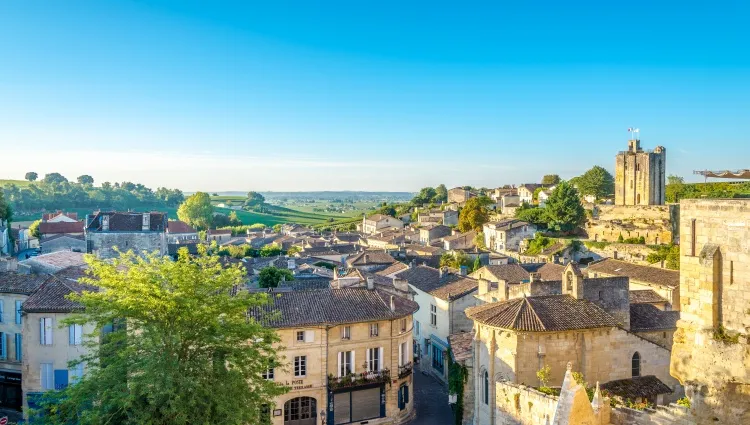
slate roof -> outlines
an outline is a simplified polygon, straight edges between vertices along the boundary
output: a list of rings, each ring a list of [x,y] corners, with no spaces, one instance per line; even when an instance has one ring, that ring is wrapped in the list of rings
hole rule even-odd
[[[473,332],[460,332],[448,336],[448,341],[451,348],[451,353],[455,362],[462,362],[472,358],[473,354]]]
[[[43,244],[57,239],[64,238],[76,239],[77,240],[84,241],[85,239],[86,238],[82,235],[62,234],[55,234],[46,237],[42,237],[40,243]]]
[[[30,274],[21,274],[14,272],[0,272],[0,293],[22,294],[29,295],[39,288],[50,275]]]
[[[516,299],[466,308],[466,314],[468,318],[487,325],[512,330],[534,332],[546,332],[613,327],[619,326],[617,321],[594,303],[584,300],[579,300],[567,295],[551,295]]]
[[[190,233],[196,233],[196,230],[186,223],[182,221],[178,220],[169,220],[167,226],[167,232],[171,234]]]
[[[640,282],[672,288],[679,287],[680,273],[679,271],[635,264],[619,260],[607,258],[600,261],[589,264],[588,271],[618,276],[627,276],[632,281]]]
[[[391,264],[397,261],[393,257],[386,252],[382,251],[365,251],[349,258],[346,261],[349,266],[358,266],[384,264]]]
[[[400,272],[409,268],[409,266],[401,262],[397,261],[386,268],[386,269],[376,272],[377,275],[384,276]]]
[[[630,330],[634,332],[643,331],[655,331],[676,329],[680,314],[679,311],[663,311],[651,304],[630,304]]]
[[[62,279],[56,276],[49,276],[39,289],[30,296],[22,305],[22,311],[30,313],[67,313],[79,311],[83,308],[79,303],[69,300],[66,296],[73,293],[79,294],[85,291],[97,291],[96,287],[79,283],[66,279]]]
[[[93,232],[102,232],[102,216],[109,216],[109,231],[135,231],[142,232],[143,215],[147,213],[133,212],[99,212],[91,217],[88,217],[89,221],[86,226],[87,230]],[[166,213],[156,212],[150,212],[149,231],[165,232],[167,223],[167,217]]]
[[[629,290],[629,300],[631,304],[658,303],[668,303],[670,302],[653,290],[649,289],[643,290]]]
[[[231,235],[232,232],[231,229],[208,229],[207,234],[208,235],[227,235],[227,234]]]
[[[497,280],[503,280],[509,283],[519,283],[529,280],[529,272],[520,265],[515,263],[510,264],[496,265],[489,265],[482,267],[484,269]],[[558,276],[558,280],[560,279],[562,275]]]
[[[83,221],[78,221],[76,222],[45,222],[39,223],[39,231],[41,235],[48,234],[69,234],[84,233],[84,225]]]
[[[445,273],[440,280],[441,286],[429,292],[432,295],[442,300],[449,301],[457,299],[469,294],[478,289],[478,280],[474,279],[470,277],[452,273]]]
[[[614,395],[619,396],[625,399],[634,399],[639,397],[648,398],[653,397],[659,394],[665,394],[674,392],[669,387],[653,375],[637,377],[611,381],[600,385],[601,390],[605,390]]]
[[[270,304],[264,307],[254,309],[250,312],[251,316],[271,327],[282,328],[305,326],[314,326],[333,325],[381,320],[392,320],[410,315],[417,311],[419,307],[416,302],[397,296],[393,297],[395,312],[390,309],[390,295],[378,290],[369,290],[365,288],[352,288],[334,289],[326,289],[303,291],[297,291],[275,294],[270,298]],[[267,313],[280,313],[269,317]]]

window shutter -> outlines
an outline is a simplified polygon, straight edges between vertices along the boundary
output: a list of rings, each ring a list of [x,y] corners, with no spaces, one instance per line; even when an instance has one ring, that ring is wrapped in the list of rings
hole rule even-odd
[[[398,408],[402,410],[404,409],[404,408],[403,387],[401,387],[398,392]]]
[[[54,370],[54,389],[58,390],[62,390],[68,386],[68,369],[63,369],[61,370]]]
[[[0,358],[4,360],[7,359],[7,344],[6,333],[2,332],[0,332]]]
[[[4,300],[0,300],[0,323],[3,323],[4,321]]]
[[[351,352],[351,369],[352,373],[356,373],[356,365],[355,356],[355,352],[353,349]]]
[[[342,358],[343,352],[338,352],[338,365],[337,372],[339,377],[343,376],[342,375]]]
[[[366,351],[366,359],[367,369],[370,370],[375,369],[371,367],[371,349],[368,348]]]
[[[21,362],[22,358],[22,334],[20,333],[16,333],[15,336],[15,341],[16,349],[15,347],[16,353],[16,360]]]
[[[22,301],[16,300],[15,302],[15,306],[16,324],[21,324],[21,317]]]
[[[377,364],[377,366],[379,371],[383,370],[384,354],[383,356],[384,352],[383,346],[378,348],[379,352],[378,366]]]
[[[409,403],[409,387],[410,386],[406,385],[403,387],[404,393],[404,403],[405,405]]]
[[[69,344],[71,345],[75,345],[75,325],[69,325]]]
[[[45,329],[44,318],[40,318],[40,344],[43,345],[44,345],[45,341],[45,337],[44,333]]]
[[[304,331],[305,338],[305,342],[314,342],[314,331],[310,330],[305,330],[307,331]]]
[[[399,366],[403,366],[402,359],[403,359],[403,355],[402,351],[403,347],[402,344],[399,344],[398,349],[399,347],[398,356],[398,364]]]

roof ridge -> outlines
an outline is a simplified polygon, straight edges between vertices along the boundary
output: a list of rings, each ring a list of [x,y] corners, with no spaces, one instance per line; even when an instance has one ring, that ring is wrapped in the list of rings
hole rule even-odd
[[[533,307],[533,306],[526,296],[524,296],[523,299],[531,310],[538,323],[539,323],[543,330],[547,330],[547,329],[543,322]]]
[[[518,309],[517,309],[512,322],[514,326],[518,327],[518,320],[525,301],[527,301],[526,300],[525,296],[524,298],[520,299],[518,305]]]

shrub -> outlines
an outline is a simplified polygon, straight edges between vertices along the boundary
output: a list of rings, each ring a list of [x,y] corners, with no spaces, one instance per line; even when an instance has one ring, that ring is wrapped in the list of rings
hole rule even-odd
[[[676,403],[681,406],[689,408],[691,407],[691,402],[689,398],[685,397],[678,399]]]

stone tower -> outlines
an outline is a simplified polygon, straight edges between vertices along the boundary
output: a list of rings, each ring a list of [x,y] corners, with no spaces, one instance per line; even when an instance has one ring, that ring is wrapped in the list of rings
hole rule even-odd
[[[616,157],[615,190],[615,205],[661,205],[665,204],[666,158],[666,151],[664,147],[658,146],[652,151],[643,151],[640,146],[640,140],[636,139],[628,141],[628,150],[618,153]]]

